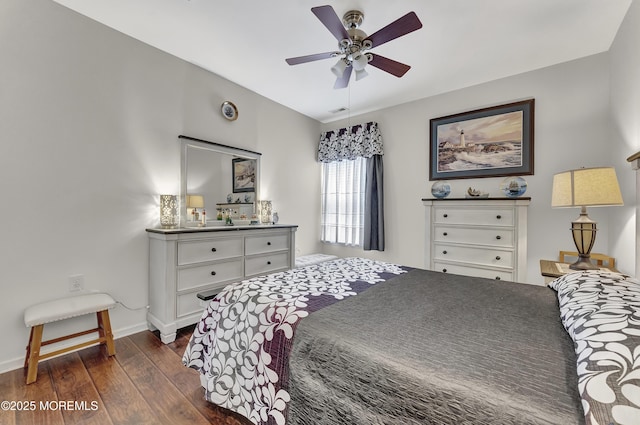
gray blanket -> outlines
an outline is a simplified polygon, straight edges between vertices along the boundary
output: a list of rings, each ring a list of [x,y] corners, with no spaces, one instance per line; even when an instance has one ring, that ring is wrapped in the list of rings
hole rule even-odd
[[[298,324],[290,359],[290,383],[289,425],[348,424],[533,424],[561,425],[585,424],[577,389],[576,360],[572,341],[562,327],[554,290],[544,287],[467,277],[416,269],[370,288],[361,294],[313,313]]]

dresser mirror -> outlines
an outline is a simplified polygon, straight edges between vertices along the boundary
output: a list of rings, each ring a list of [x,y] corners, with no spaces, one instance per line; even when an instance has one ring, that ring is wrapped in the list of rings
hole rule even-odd
[[[181,173],[180,214],[182,227],[192,227],[202,223],[202,211],[205,210],[207,225],[218,225],[217,214],[218,209],[228,209],[233,206],[235,211],[242,211],[243,217],[247,213],[251,214],[256,212],[256,202],[259,198],[260,153],[181,135],[179,139],[181,143]],[[197,205],[195,212],[191,205]]]

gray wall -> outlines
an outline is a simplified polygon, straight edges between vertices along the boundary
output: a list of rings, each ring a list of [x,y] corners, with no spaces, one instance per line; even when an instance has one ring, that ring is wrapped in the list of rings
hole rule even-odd
[[[142,307],[148,303],[148,243],[145,228],[158,226],[158,194],[179,194],[180,154],[178,135],[182,134],[261,152],[264,165],[262,171],[263,195],[274,202],[282,223],[298,223],[297,248],[301,253],[319,252],[318,225],[319,198],[314,190],[319,186],[320,171],[314,156],[319,130],[319,123],[219,77],[108,28],[48,0],[3,0],[0,4],[0,115],[1,119],[0,172],[2,238],[0,242],[0,286],[0,321],[3,325],[3,343],[0,347],[0,371],[20,367],[29,333],[21,318],[25,306],[68,295],[68,276],[84,274],[87,289],[107,291],[130,307]],[[147,328],[144,310],[131,311],[119,306],[111,314],[116,337]],[[45,337],[92,324],[89,316],[45,328]],[[240,110],[238,121],[226,122],[219,113],[222,101],[232,100]]]

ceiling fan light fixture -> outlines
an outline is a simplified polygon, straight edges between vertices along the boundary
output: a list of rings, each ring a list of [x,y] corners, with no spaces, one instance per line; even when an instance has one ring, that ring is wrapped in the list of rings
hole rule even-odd
[[[355,80],[358,81],[364,78],[369,75],[366,70],[362,69],[360,70],[355,70]]]
[[[364,70],[365,67],[368,62],[368,59],[366,55],[360,52],[359,52],[354,56],[353,61],[353,65],[355,72]]]
[[[347,67],[347,62],[342,58],[340,58],[336,64],[331,68],[332,73],[337,77],[340,78],[344,74],[345,70]]]

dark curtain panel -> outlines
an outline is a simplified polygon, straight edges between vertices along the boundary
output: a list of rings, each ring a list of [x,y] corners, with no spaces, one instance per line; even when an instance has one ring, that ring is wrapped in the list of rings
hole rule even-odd
[[[367,159],[367,167],[365,191],[365,209],[363,250],[373,250],[384,251],[384,214],[383,175],[383,155],[373,155]]]

